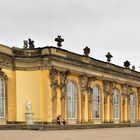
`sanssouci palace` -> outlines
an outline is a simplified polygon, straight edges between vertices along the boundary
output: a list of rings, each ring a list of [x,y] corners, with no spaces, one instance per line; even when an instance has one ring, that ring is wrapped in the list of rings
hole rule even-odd
[[[40,48],[34,47],[34,43],[30,38],[28,42],[25,39],[23,48],[9,47],[5,45],[0,45],[0,124],[19,123],[26,123],[27,119],[32,119],[33,122],[40,121],[47,124],[56,123],[57,116],[61,114],[67,124],[99,124],[112,123],[116,124],[129,123],[140,123],[140,72],[136,71],[134,67],[130,68],[129,60],[125,62],[123,67],[112,64],[110,60],[112,56],[109,52],[106,56],[108,60],[105,62],[95,59],[89,56],[90,51],[89,47],[85,47],[83,55],[80,55],[61,48],[61,44],[64,40],[59,36],[54,40],[58,42],[57,47],[49,46]]]

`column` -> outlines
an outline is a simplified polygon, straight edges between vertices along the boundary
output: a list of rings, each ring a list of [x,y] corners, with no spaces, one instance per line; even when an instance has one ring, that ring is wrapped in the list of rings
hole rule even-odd
[[[140,100],[138,103],[138,121],[140,124]]]
[[[88,122],[93,122],[93,94],[88,94]]]
[[[93,91],[92,86],[92,81],[93,83],[96,79],[97,81],[97,78],[93,76],[92,77],[88,77],[87,89],[88,97],[88,122],[93,122],[93,93],[94,95]]]
[[[57,91],[59,86],[58,83],[58,74],[57,70],[52,67],[52,69],[50,71],[50,81],[51,83],[50,87],[51,85],[52,95],[52,122],[56,122],[57,114]]]
[[[131,119],[130,116],[130,95],[128,95],[127,98],[127,121],[129,124],[131,120],[129,119]]]
[[[82,92],[81,97],[81,121],[82,123],[85,122],[85,96]]]
[[[113,122],[114,120],[114,107],[113,96],[113,92],[110,96],[110,122]]]
[[[113,100],[114,95],[114,91],[116,88],[116,82],[110,82],[110,122],[114,122],[114,98]]]
[[[123,119],[122,120],[125,124],[126,120],[126,114],[127,116],[126,112],[127,114],[126,109],[126,98],[128,89],[128,85],[127,84],[123,84],[121,85],[122,91],[122,111]]]
[[[122,122],[125,122],[125,97],[126,96],[122,95]]]
[[[88,77],[85,75],[80,76],[80,77],[79,81],[80,79],[80,83],[81,97],[81,121],[82,123],[85,122],[85,95],[87,92],[87,91]]]
[[[108,100],[108,95],[105,94],[104,97],[104,122],[107,122],[107,110],[108,112],[107,108]]]
[[[67,106],[67,94],[66,96],[67,92],[67,87],[68,79],[69,71],[66,70],[66,71],[60,73],[60,82],[61,96],[61,114],[63,119],[67,120],[66,117],[66,112],[67,108],[66,110]]]
[[[109,113],[108,110],[109,112],[108,107],[108,97],[110,93],[110,82],[108,81],[103,81],[103,85],[104,97],[104,122],[108,122],[109,119],[106,117],[108,117],[107,114]]]

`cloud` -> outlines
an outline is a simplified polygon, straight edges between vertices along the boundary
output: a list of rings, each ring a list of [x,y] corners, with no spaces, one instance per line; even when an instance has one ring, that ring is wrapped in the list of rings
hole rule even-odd
[[[54,38],[60,33],[65,40],[63,47],[68,50],[79,53],[83,53],[83,48],[88,45],[91,49],[91,55],[92,57],[106,61],[105,54],[109,51],[114,55],[112,62],[119,65],[123,65],[123,62],[127,59],[136,65],[137,69],[139,67],[139,63],[140,57],[137,52],[140,52],[140,42],[139,38],[140,34],[140,8],[139,10],[140,1],[136,0],[84,0],[44,0],[11,0],[13,1],[5,0],[1,0],[0,11],[1,22],[0,23],[0,42],[9,46],[23,47],[22,41],[26,39],[31,38],[35,41],[35,46],[37,47],[49,45],[56,45]]]

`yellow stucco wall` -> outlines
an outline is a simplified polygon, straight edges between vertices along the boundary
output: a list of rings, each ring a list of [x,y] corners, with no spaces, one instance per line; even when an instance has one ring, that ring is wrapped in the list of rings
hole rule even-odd
[[[25,121],[25,117],[26,107],[25,107],[27,98],[28,99],[30,99],[32,107],[32,111],[34,114],[34,120],[37,121],[51,121],[51,102],[50,88],[49,73],[47,70],[43,71],[44,70],[40,70],[36,71],[16,71],[16,90],[17,94],[16,97],[18,106],[17,107],[17,121]]]
[[[17,96],[16,94],[17,104],[17,121],[25,121],[25,115],[26,109],[25,104],[26,106],[26,101],[28,98],[31,102],[32,106],[32,111],[34,114],[34,118],[40,118],[41,116],[40,110],[41,106],[41,101],[40,103],[41,97],[40,93],[41,91],[40,83],[41,81],[41,75],[40,71],[16,71],[16,88]]]
[[[42,87],[41,87],[42,89],[40,90],[43,90],[42,99],[43,100],[42,105],[42,110],[43,118],[41,118],[45,121],[50,122],[52,121],[52,103],[51,98],[52,100],[52,94],[50,84],[49,72],[48,70],[44,70],[42,71],[42,75],[41,79],[42,79],[41,83]]]
[[[23,122],[25,121],[25,117],[26,107],[25,107],[27,99],[30,99],[32,106],[32,111],[34,114],[34,118],[36,121],[40,121],[51,122],[52,120],[52,100],[51,102],[52,97],[52,93],[51,89],[50,84],[49,70],[24,71],[14,71],[6,69],[2,69],[5,74],[7,75],[8,79],[7,83],[8,97],[8,102],[7,100],[8,108],[8,116],[7,120],[10,121],[14,121]],[[81,119],[81,96],[79,80],[79,76],[75,74],[70,74],[67,80],[71,80],[75,82],[77,86],[77,110],[78,120],[80,123]],[[101,96],[101,122],[104,122],[104,97],[102,81],[97,80],[97,81],[92,82],[92,87],[97,86],[100,88]],[[58,88],[57,103],[57,115],[61,114],[61,93],[60,88]],[[116,87],[120,94],[120,121],[123,121],[122,106],[121,85],[117,83]],[[138,101],[137,88],[133,88],[133,92],[135,93],[136,105],[135,112],[136,110],[136,121],[138,121]],[[88,122],[88,97],[86,93],[85,102],[85,121]],[[108,96],[107,118],[108,122],[110,119],[110,100]],[[129,116],[129,111],[127,107],[127,100],[126,98],[125,111],[125,121],[127,121]],[[58,84],[60,84],[60,75],[59,73],[58,80]],[[67,111],[65,115],[66,117],[67,115]]]

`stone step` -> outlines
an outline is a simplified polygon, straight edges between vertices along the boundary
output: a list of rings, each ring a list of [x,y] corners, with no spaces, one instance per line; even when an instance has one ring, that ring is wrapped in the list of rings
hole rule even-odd
[[[0,130],[47,130],[45,131],[50,130],[67,130],[82,129],[91,129],[106,128],[113,128],[128,127],[139,127],[140,125],[140,124],[136,123],[137,124],[115,124],[111,123],[113,124],[84,124],[70,125],[66,125],[50,124],[38,124],[30,125],[26,126],[28,125],[11,124],[4,125],[0,125]]]

